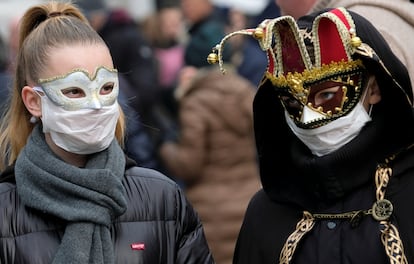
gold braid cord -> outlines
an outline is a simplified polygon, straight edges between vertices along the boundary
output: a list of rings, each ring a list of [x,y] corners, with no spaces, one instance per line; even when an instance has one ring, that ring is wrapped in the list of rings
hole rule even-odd
[[[372,210],[372,217],[380,223],[381,239],[391,264],[408,264],[408,262],[404,252],[402,241],[399,235],[398,229],[389,221],[389,217],[391,216],[393,209],[392,203],[385,199],[385,193],[390,177],[392,174],[392,169],[386,165],[382,165],[377,168],[375,177],[376,191],[376,201],[373,206]],[[289,264],[294,254],[296,248],[302,237],[312,230],[315,223],[315,218],[318,214],[314,215],[304,210],[302,219],[296,224],[296,229],[287,239],[282,249],[279,259],[279,264]],[[342,218],[342,216],[346,214],[328,215],[334,218]]]
[[[298,222],[296,226],[296,230],[289,236],[282,249],[279,261],[280,264],[288,264],[291,260],[293,256],[295,250],[298,244],[302,237],[312,229],[315,223],[314,219],[311,213],[304,211],[303,214],[303,218]]]
[[[390,260],[390,264],[408,264],[408,262],[404,252],[402,241],[399,235],[398,229],[387,219],[380,221],[381,226],[381,240],[385,248],[387,254]],[[377,188],[376,193],[377,203],[384,200],[385,195],[385,191],[389,181],[389,179],[392,174],[392,171],[390,167],[379,166],[376,172],[375,180]]]

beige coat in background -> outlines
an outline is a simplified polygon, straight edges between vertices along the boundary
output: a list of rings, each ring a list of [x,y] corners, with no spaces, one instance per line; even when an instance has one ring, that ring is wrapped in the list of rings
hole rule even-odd
[[[180,87],[178,91],[180,108],[180,129],[181,136],[177,143],[165,143],[161,148],[162,157],[171,173],[186,184],[186,194],[198,213],[204,226],[206,236],[214,258],[217,264],[230,264],[232,260],[235,244],[249,200],[260,188],[256,150],[253,131],[252,104],[256,89],[249,82],[230,72],[224,75],[216,69],[207,72],[199,71],[198,76],[189,85]]]

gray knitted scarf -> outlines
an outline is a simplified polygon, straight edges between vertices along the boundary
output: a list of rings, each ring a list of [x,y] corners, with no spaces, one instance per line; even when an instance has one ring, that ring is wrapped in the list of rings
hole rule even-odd
[[[18,194],[23,203],[29,207],[37,209],[45,213],[53,215],[68,221],[61,243],[52,263],[78,264],[97,263],[114,263],[115,257],[109,228],[114,218],[125,212],[126,206],[125,190],[122,183],[125,167],[125,155],[115,139],[107,150],[91,155],[85,168],[78,168],[62,161],[49,148],[39,125],[36,126],[29,138],[28,142],[17,159],[15,167],[16,186]]]

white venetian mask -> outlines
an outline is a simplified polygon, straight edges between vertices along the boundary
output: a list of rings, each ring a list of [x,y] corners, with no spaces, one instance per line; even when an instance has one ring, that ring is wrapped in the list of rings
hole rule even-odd
[[[57,105],[67,110],[92,109],[98,109],[104,106],[110,106],[116,101],[119,91],[118,72],[114,69],[108,69],[104,67],[98,67],[94,76],[90,76],[86,70],[80,69],[76,69],[65,75],[39,80],[40,87],[33,87],[37,91],[44,92],[51,101]],[[66,92],[71,92],[76,89],[80,89],[84,94],[84,96],[74,98],[67,96]]]

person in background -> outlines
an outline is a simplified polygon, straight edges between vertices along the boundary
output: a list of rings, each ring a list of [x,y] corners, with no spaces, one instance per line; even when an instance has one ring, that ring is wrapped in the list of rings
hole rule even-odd
[[[127,96],[122,88],[131,90],[129,82],[125,79],[123,75],[118,75],[119,85],[120,89],[118,99],[120,105],[125,115],[126,124],[125,141],[124,152],[132,159],[136,162],[138,166],[159,170],[160,172],[167,173],[159,160],[157,152],[157,147],[144,125],[140,120],[139,114],[133,109]]]
[[[97,31],[107,44],[110,50],[116,66],[119,72],[120,83],[121,105],[126,113],[127,121],[127,129],[126,150],[130,156],[140,165],[161,171],[170,176],[170,175],[165,169],[157,154],[159,138],[163,135],[162,130],[170,124],[164,124],[164,120],[156,107],[160,91],[158,78],[159,72],[154,52],[144,34],[142,33],[137,24],[124,9],[115,8],[111,8],[107,6],[104,0],[78,0],[76,3],[85,14],[93,28]]]
[[[228,40],[231,47],[232,58],[231,60],[233,65],[237,68],[237,72],[243,77],[250,81],[256,88],[259,85],[263,77],[263,73],[267,66],[267,58],[260,47],[254,39],[243,36],[236,36]],[[229,10],[228,18],[228,26],[226,32],[233,32],[248,27],[252,27],[257,25],[265,19],[277,17],[280,15],[279,9],[273,0],[269,0],[268,4],[265,7],[259,14],[253,16],[249,16],[238,10],[236,5]]]
[[[9,96],[11,88],[11,82],[12,80],[10,72],[8,71],[9,61],[9,49],[6,43],[3,39],[1,35],[0,38],[0,91],[3,96],[1,97],[0,102],[0,120],[2,120],[3,113],[5,108],[8,101]]]
[[[7,49],[8,54],[7,63],[8,63],[7,67],[7,71],[12,75],[13,75],[15,67],[15,63],[17,55],[18,46],[19,23],[21,16],[22,15],[17,15],[12,17],[8,23],[8,33],[6,38],[7,40],[6,44],[8,49]]]
[[[268,55],[269,64],[254,100],[254,127],[260,167],[260,176],[263,187],[250,201],[237,242],[234,257],[234,264],[255,263],[354,263],[401,264],[414,263],[414,233],[411,224],[414,220],[412,206],[414,182],[414,118],[412,108],[413,93],[407,69],[392,51],[378,30],[365,18],[344,8],[322,10],[301,18],[296,22],[292,16],[284,16],[266,21],[255,29],[247,29],[237,33],[253,35]]]
[[[184,64],[187,66],[192,66],[198,68],[209,66],[205,58],[210,53],[213,46],[220,41],[220,40],[225,34],[225,19],[219,16],[219,13],[216,8],[210,0],[181,0],[181,8],[188,30],[188,42],[187,40],[184,56]],[[223,55],[227,61],[231,55],[227,50]]]
[[[114,63],[121,74],[123,75],[130,85],[130,90],[124,90],[130,104],[140,116],[142,122],[148,126],[152,125],[151,109],[157,97],[158,91],[158,76],[157,63],[152,49],[144,35],[139,29],[140,28],[124,8],[111,8],[107,6],[104,0],[79,0],[75,2],[86,15],[91,25],[100,35],[104,40],[108,46],[114,59]]]
[[[6,263],[194,263],[214,263],[204,236],[203,227],[196,213],[177,184],[157,171],[136,166],[134,162],[126,157],[122,148],[125,129],[125,119],[117,99],[119,91],[118,73],[114,66],[109,49],[103,40],[73,4],[60,2],[49,2],[33,6],[26,11],[21,22],[18,54],[11,102],[0,128],[1,171],[0,180],[0,263]]]
[[[148,28],[146,29],[146,33],[154,50],[159,66],[160,78],[159,83],[162,90],[172,90],[176,86],[179,73],[184,64],[184,47],[186,39],[182,12],[180,5],[180,0],[156,0],[156,12],[150,19]]]
[[[397,56],[406,66],[410,75],[411,81],[411,85],[414,90],[414,54],[412,51],[412,43],[414,43],[414,5],[407,0],[397,0],[393,1],[383,0],[274,0],[279,6],[283,15],[290,15],[297,19],[302,16],[314,11],[319,11],[324,8],[344,7],[363,16],[371,22],[378,30],[386,40],[393,51]]]
[[[19,22],[20,16],[15,16],[8,22],[8,35],[4,38],[0,37],[0,90],[4,96],[3,95],[0,101],[0,116],[2,116],[10,98],[10,94],[12,89],[12,77],[14,72],[15,66],[16,57],[18,46],[18,34]]]
[[[173,94],[178,81],[179,73],[184,65],[184,52],[186,40],[185,26],[179,0],[156,0],[156,12],[143,23],[143,29],[153,49],[158,63],[159,75],[159,94],[156,107],[159,113],[159,116],[164,118],[162,124],[168,124],[163,128],[168,127],[172,132],[172,128],[176,127],[178,107]]]
[[[235,72],[229,70],[224,77],[218,70],[209,68],[187,68],[180,74],[180,84],[175,92],[179,107],[179,138],[174,141],[165,141],[160,148],[161,156],[167,167],[183,184],[187,196],[199,214],[205,230],[207,240],[217,263],[224,264],[231,264],[236,240],[248,201],[260,187],[258,171],[257,155],[255,150],[251,107],[255,91],[255,87]]]
[[[318,0],[275,0],[276,5],[278,5],[280,9],[281,15],[287,15],[291,16],[297,20],[299,18],[309,13]],[[324,2],[328,2],[329,0],[328,1],[324,1]]]

